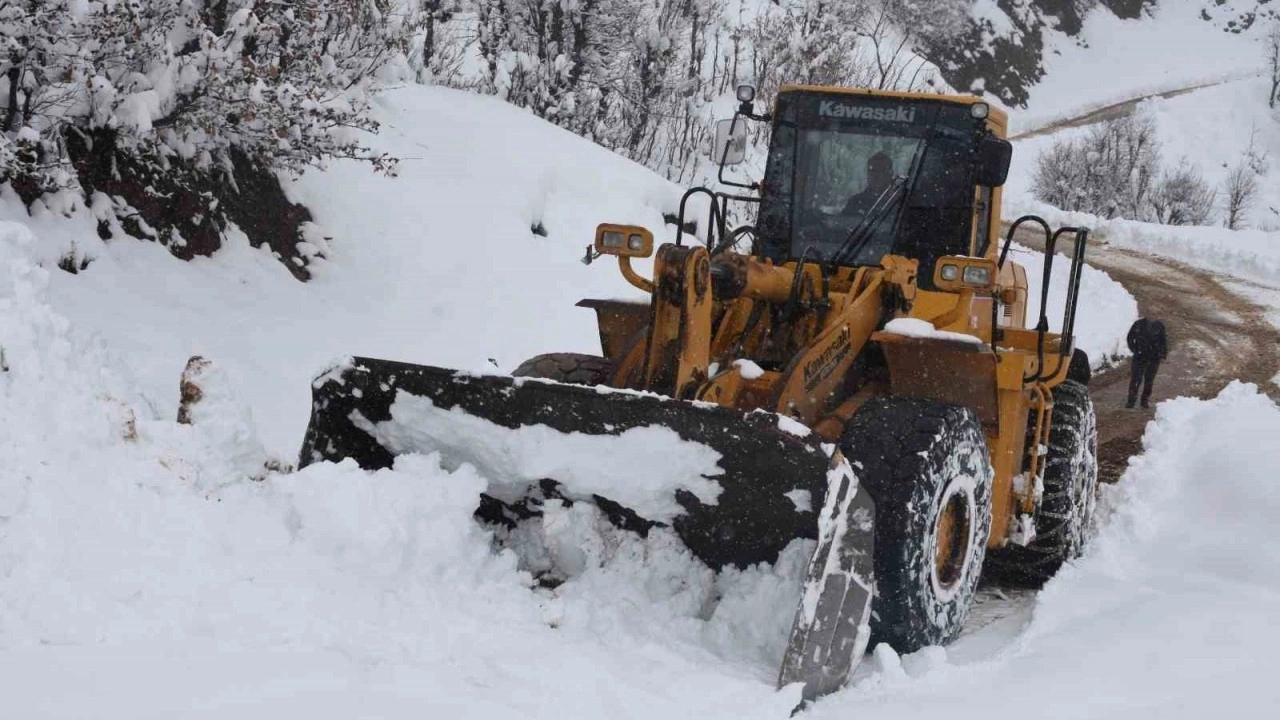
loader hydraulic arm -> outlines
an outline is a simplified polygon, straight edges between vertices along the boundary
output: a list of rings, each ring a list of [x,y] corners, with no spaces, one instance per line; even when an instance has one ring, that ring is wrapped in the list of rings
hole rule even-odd
[[[655,257],[654,270],[652,315],[647,338],[643,372],[644,388],[679,398],[689,398],[707,378],[710,359],[713,302],[711,286],[710,258],[706,249],[698,246],[678,246],[669,244],[661,247]]]
[[[792,270],[764,263],[749,256],[739,255],[722,255],[715,258],[711,265],[711,277],[716,300],[728,300],[744,297],[774,303],[785,303],[792,297],[795,274]]]
[[[631,265],[631,258],[628,256],[619,256],[619,265],[621,273],[628,282],[635,287],[645,292],[652,293],[654,290],[654,285],[652,281],[645,278],[638,274]]]

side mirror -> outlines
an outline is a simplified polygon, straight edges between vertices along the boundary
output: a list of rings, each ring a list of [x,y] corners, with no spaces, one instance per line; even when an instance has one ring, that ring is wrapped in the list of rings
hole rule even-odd
[[[975,174],[974,181],[976,185],[995,187],[1001,186],[1006,182],[1012,155],[1012,146],[1010,141],[987,134],[979,141],[975,155]]]
[[[596,253],[627,257],[647,257],[653,252],[653,234],[645,228],[637,226],[610,224],[606,223],[598,226],[596,232],[594,246]]]
[[[746,123],[736,117],[731,119],[719,120],[716,126],[712,160],[724,167],[739,164],[745,160],[747,143],[747,132]]]

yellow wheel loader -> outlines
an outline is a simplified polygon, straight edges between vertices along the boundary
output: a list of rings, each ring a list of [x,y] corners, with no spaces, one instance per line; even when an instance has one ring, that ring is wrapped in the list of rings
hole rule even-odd
[[[781,87],[770,113],[756,114],[753,89],[743,86],[736,115],[719,126],[715,146],[725,192],[693,187],[683,199],[674,240],[655,249],[650,229],[602,223],[585,260],[615,255],[623,277],[649,295],[648,303],[583,300],[598,315],[601,355],[557,353],[531,358],[511,376],[479,375],[360,356],[317,377],[300,463],[353,458],[364,468],[388,467],[399,453],[430,452],[480,465],[511,482],[480,497],[477,519],[507,527],[537,514],[549,499],[594,503],[616,527],[642,534],[667,527],[709,568],[771,562],[797,538],[816,541],[778,678],[779,687],[800,682],[807,701],[844,684],[870,642],[888,642],[900,653],[955,639],[963,625],[985,564],[1042,579],[1081,551],[1096,489],[1096,425],[1087,387],[1088,361],[1072,346],[1076,304],[1088,232],[1019,218],[1000,247],[1000,200],[1011,156],[1004,114],[973,97],[800,86]],[[1039,318],[1029,327],[1027,274],[1007,257],[1015,230],[1028,222],[1044,230],[1046,246]],[[771,129],[763,179],[755,184],[725,179],[725,168],[742,160],[747,122],[768,122]],[[1073,235],[1066,306],[1059,332],[1050,332],[1045,308],[1058,239]],[[515,449],[549,436],[574,438],[580,453],[518,466]],[[636,438],[672,440],[671,450],[636,458],[625,448]],[[755,206],[755,224],[728,228],[729,203]],[[706,198],[707,222],[691,222],[686,212],[694,198]],[[632,259],[653,256],[651,278],[632,268]]]

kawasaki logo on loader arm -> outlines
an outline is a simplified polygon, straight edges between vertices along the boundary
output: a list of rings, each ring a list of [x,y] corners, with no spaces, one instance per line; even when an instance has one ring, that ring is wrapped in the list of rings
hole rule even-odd
[[[855,119],[910,123],[914,121],[916,109],[908,106],[899,106],[890,108],[850,105],[831,100],[819,102],[818,112],[819,116],[846,119]]]

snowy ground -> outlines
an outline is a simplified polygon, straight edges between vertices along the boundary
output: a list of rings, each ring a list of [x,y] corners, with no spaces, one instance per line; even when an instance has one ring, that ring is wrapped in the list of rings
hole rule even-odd
[[[1077,306],[1075,346],[1087,352],[1094,368],[1109,364],[1113,360],[1131,355],[1125,340],[1130,325],[1138,318],[1137,302],[1127,290],[1104,272],[1086,264],[1082,273],[1080,297]],[[1027,325],[1034,326],[1038,318],[1041,301],[1040,295],[1044,270],[1044,254],[1014,243],[1010,250],[1009,261],[1021,264],[1026,270],[1030,298],[1027,313]],[[1052,266],[1047,311],[1051,331],[1061,332],[1068,291],[1069,259],[1059,255]]]
[[[380,115],[386,124],[378,143],[404,159],[399,179],[381,178],[362,166],[340,162],[333,172],[308,175],[294,189],[329,237],[329,261],[319,263],[311,283],[297,283],[279,263],[232,233],[229,246],[211,258],[182,264],[155,244],[122,242],[105,245],[95,237],[93,220],[83,214],[70,221],[49,213],[30,222],[12,197],[0,204],[0,219],[23,219],[39,238],[29,253],[50,266],[72,243],[93,261],[88,271],[75,276],[55,272],[50,289],[51,303],[74,321],[103,334],[132,363],[157,410],[167,416],[176,412],[178,376],[190,355],[202,354],[219,361],[248,398],[270,448],[282,455],[296,453],[310,407],[310,377],[337,356],[364,355],[474,370],[509,371],[529,356],[554,350],[599,352],[594,312],[573,306],[582,297],[639,297],[613,264],[603,261],[588,267],[579,263],[599,221],[638,223],[663,232],[663,213],[677,210],[680,190],[640,166],[492,98],[417,86],[384,95]],[[546,238],[530,231],[541,222]]]
[[[1226,287],[1232,292],[1242,297],[1248,298],[1262,307],[1268,309],[1266,318],[1275,328],[1280,329],[1280,288],[1241,280],[1231,280],[1226,283]],[[1280,386],[1280,373],[1270,381],[1274,387],[1267,388],[1274,394]]]
[[[1114,246],[1181,261],[1199,268],[1248,279],[1273,286],[1280,286],[1280,231],[1244,230],[1231,231],[1220,227],[1192,226],[1170,226],[1119,219],[1108,220],[1084,213],[1062,211],[1047,204],[1025,198],[1021,200],[1015,197],[1005,205],[1005,218],[1010,221],[1023,214],[1034,214],[1043,217],[1054,227],[1070,225],[1089,229],[1094,242],[1104,242]]]
[[[1255,455],[1280,428],[1280,408],[1250,385],[1232,384],[1215,400],[1178,399],[1161,404],[1144,440],[1144,450],[1111,493],[1097,543],[1086,557],[1058,575],[1038,597],[1030,624],[1011,643],[982,660],[965,664],[936,663],[900,671],[893,665],[816,708],[813,717],[926,717],[945,712],[948,717],[989,717],[1010,712],[1045,718],[1131,718],[1136,711],[1171,718],[1223,717],[1270,718],[1280,694],[1260,659],[1268,656],[1280,632],[1274,609],[1280,606],[1280,560],[1269,550],[1266,535],[1280,509],[1266,466]]]

